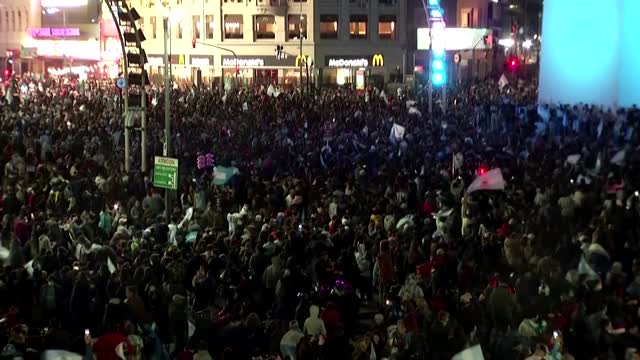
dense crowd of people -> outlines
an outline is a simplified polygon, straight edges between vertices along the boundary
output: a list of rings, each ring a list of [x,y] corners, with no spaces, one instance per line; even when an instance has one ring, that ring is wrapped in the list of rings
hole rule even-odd
[[[140,173],[140,134],[132,128],[132,171],[124,173],[124,130],[115,88],[43,78],[24,78],[0,104],[1,195],[0,262],[0,345],[2,358],[58,358],[143,359],[451,359],[455,354],[479,344],[486,359],[638,359],[640,346],[640,201],[639,109],[604,109],[594,106],[537,106],[536,84],[481,82],[451,91],[445,111],[438,100],[430,113],[424,89],[387,94],[372,88],[360,93],[344,89],[317,91],[311,94],[273,89],[172,89],[172,156],[179,160],[179,190],[170,193],[172,208],[165,209],[165,191],[153,186],[153,172]],[[147,151],[150,165],[163,151],[163,98],[161,89],[150,89]],[[213,153],[216,167],[197,168],[196,157]],[[219,167],[236,168],[235,176],[216,182]],[[492,189],[491,169],[500,169],[502,185]]]

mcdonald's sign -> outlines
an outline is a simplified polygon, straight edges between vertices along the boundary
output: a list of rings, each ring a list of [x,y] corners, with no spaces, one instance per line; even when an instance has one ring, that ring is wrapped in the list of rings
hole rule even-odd
[[[295,61],[295,65],[296,67],[300,67],[301,65],[305,65],[308,63],[309,57],[310,56],[301,55],[297,55]]]
[[[372,58],[372,66],[375,67],[380,67],[384,66],[384,59],[383,55],[379,54],[375,54]]]

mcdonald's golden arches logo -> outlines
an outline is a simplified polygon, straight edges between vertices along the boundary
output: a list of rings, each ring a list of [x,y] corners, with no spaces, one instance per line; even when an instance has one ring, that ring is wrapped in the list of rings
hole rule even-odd
[[[382,54],[374,54],[372,60],[372,66],[375,67],[380,67],[384,66],[384,58]]]
[[[306,65],[308,62],[310,57],[309,56],[301,55],[297,55],[295,61],[295,66],[298,67],[302,65]]]

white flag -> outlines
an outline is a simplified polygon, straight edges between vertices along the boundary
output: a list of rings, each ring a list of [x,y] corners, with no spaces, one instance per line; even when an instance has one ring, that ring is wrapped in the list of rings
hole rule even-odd
[[[30,261],[24,265],[24,269],[27,271],[30,276],[33,276],[34,271],[33,264],[33,260]]]
[[[390,132],[390,138],[394,143],[397,142],[401,141],[404,137],[405,133],[405,127],[402,126],[394,123],[392,128]]]
[[[116,272],[116,267],[113,263],[109,257],[107,259],[107,264],[109,272],[112,274]]]
[[[453,356],[452,360],[484,360],[483,353],[480,345],[478,345],[468,348],[461,352]]]
[[[579,154],[572,154],[574,155],[569,155],[566,159],[566,163],[570,164],[571,165],[576,165],[581,158],[581,155]]]
[[[498,82],[499,88],[502,90],[504,87],[505,86],[509,84],[509,82],[505,75],[503,74],[502,74]]]
[[[478,177],[474,180],[468,188],[467,191],[469,193],[480,190],[504,190],[506,183],[504,179],[500,169],[499,168],[493,169]]]
[[[611,163],[616,165],[621,166],[624,164],[626,156],[626,150],[623,149],[623,150],[618,151],[611,159],[610,161]]]

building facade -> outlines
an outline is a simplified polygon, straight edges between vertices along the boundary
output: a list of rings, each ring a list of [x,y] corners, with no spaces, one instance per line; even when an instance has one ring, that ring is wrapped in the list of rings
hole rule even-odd
[[[407,1],[403,0],[315,0],[315,13],[314,26],[317,30],[315,35],[316,51],[315,61],[318,80],[322,85],[341,85],[352,84],[360,90],[368,83],[379,85],[385,82],[402,82],[407,72],[408,37],[407,16]]]
[[[14,61],[13,66],[13,71],[19,73],[28,67],[27,61],[21,61],[21,47],[22,43],[28,36],[28,29],[33,26],[40,24],[40,7],[39,1],[30,1],[0,0],[0,58],[2,71],[3,75],[7,67],[7,62],[10,58]]]
[[[141,15],[140,25],[147,39],[143,45],[148,57],[150,79],[155,83],[162,83],[164,43],[163,18],[169,17],[171,71],[175,79],[194,80],[201,77],[204,82],[227,81],[236,75],[245,84],[268,84],[293,85],[309,81],[324,85],[351,85],[361,88],[367,83],[400,82],[407,71],[408,40],[406,23],[408,7],[406,1],[396,0],[141,0],[132,0],[132,4]]]
[[[168,50],[172,75],[175,80],[195,81],[200,79],[207,84],[234,80],[247,84],[265,85],[274,84],[293,85],[305,80],[314,57],[313,27],[309,19],[314,18],[312,2],[296,0],[175,0],[167,1],[133,0],[132,4],[141,16],[139,26],[147,37],[143,45],[148,57],[148,70],[151,81],[156,84],[162,83],[164,75],[164,19],[168,18],[169,42]]]

